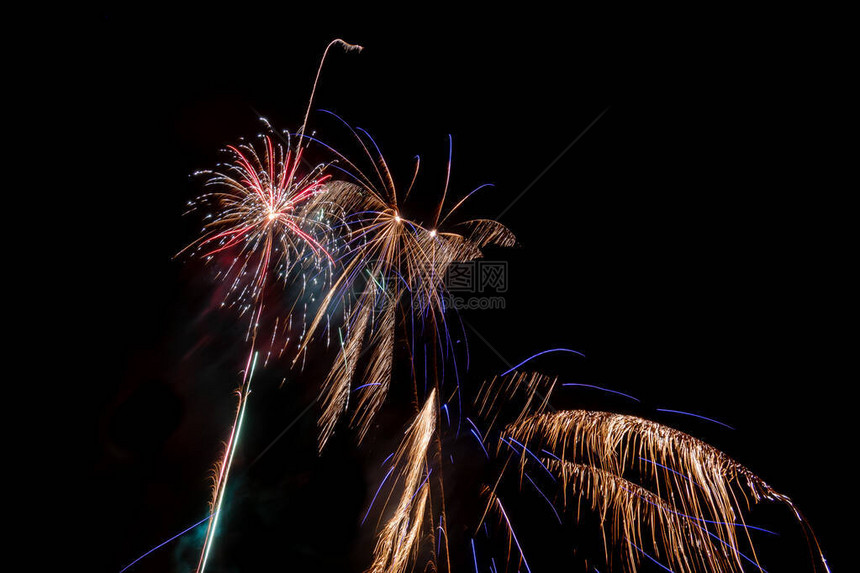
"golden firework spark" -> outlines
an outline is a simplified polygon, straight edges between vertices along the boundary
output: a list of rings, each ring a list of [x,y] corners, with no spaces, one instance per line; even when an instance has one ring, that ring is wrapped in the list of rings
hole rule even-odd
[[[348,250],[344,263],[308,329],[309,334],[300,351],[310,344],[313,334],[327,319],[334,304],[347,308],[340,355],[329,373],[322,391],[319,446],[321,450],[334,430],[336,423],[348,409],[350,391],[361,391],[351,423],[357,428],[359,441],[364,438],[390,387],[393,351],[399,312],[406,334],[408,321],[419,321],[441,355],[449,342],[446,322],[445,279],[449,268],[456,263],[471,261],[482,256],[482,249],[488,245],[513,246],[515,236],[501,223],[487,219],[466,220],[457,227],[460,232],[439,229],[476,190],[466,196],[442,215],[447,194],[447,182],[430,225],[423,225],[406,216],[400,204],[398,192],[386,161],[373,143],[375,151],[353,130],[364,154],[373,160],[374,178],[367,176],[347,156],[334,152],[356,182],[336,181],[326,185],[326,191],[313,201],[337,204],[345,213],[354,213],[348,220],[346,243]],[[408,197],[417,176],[417,162],[415,174],[403,198]],[[369,354],[360,371],[357,361],[365,352]],[[417,378],[412,376],[417,399]],[[353,389],[356,376],[362,376]]]
[[[644,524],[650,529],[650,544],[673,570],[681,572],[741,572],[746,563],[760,568],[744,517],[752,502],[773,501],[788,505],[799,521],[816,555],[816,566],[828,570],[812,529],[788,497],[776,491],[748,469],[714,447],[681,431],[635,416],[583,410],[565,410],[526,417],[506,426],[504,434],[523,444],[523,457],[527,446],[553,455],[542,459],[542,465],[562,477],[564,505],[580,505],[568,502],[568,492],[591,500],[593,510],[602,517],[607,553],[611,542],[622,546],[622,560],[628,570],[635,571],[642,552]],[[739,535],[745,538],[753,556],[742,553]],[[651,487],[631,481],[626,477],[632,471]]]
[[[402,489],[399,500],[393,514],[378,534],[373,561],[367,573],[403,573],[417,552],[421,533],[426,524],[426,511],[430,495],[428,453],[429,447],[435,435],[438,406],[435,389],[430,392],[424,405],[406,432],[405,436],[394,456],[393,466],[401,469],[392,488],[400,481]]]

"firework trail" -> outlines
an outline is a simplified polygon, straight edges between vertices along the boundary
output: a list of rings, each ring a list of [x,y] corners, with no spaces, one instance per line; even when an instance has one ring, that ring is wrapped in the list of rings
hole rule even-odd
[[[204,571],[210,554],[212,545],[216,532],[220,513],[236,448],[238,443],[244,419],[247,402],[251,390],[250,386],[257,360],[257,354],[253,353],[253,359],[246,370],[242,386],[238,393],[239,397],[236,413],[230,438],[227,443],[222,461],[216,475],[210,512],[213,516],[208,525],[204,543],[197,569],[198,573]]]
[[[240,314],[249,313],[247,336],[250,343],[243,381],[238,391],[239,399],[236,416],[224,453],[217,467],[212,506],[213,518],[209,524],[198,567],[200,573],[205,569],[217,529],[219,512],[222,504],[250,389],[251,378],[258,356],[256,349],[259,325],[266,305],[264,296],[273,275],[285,282],[298,270],[303,270],[310,264],[322,269],[322,261],[334,261],[324,244],[329,230],[328,222],[318,213],[306,210],[312,198],[322,192],[330,176],[324,173],[325,165],[318,165],[302,175],[301,169],[303,148],[291,146],[288,134],[286,150],[268,134],[262,137],[262,151],[249,144],[228,147],[233,159],[220,171],[205,172],[210,176],[205,185],[218,189],[198,199],[198,203],[215,207],[204,227],[204,234],[186,249],[210,262],[220,255],[228,260],[221,276],[227,287],[227,299],[222,303],[239,306]]]
[[[336,39],[326,47],[315,78],[304,120],[299,130],[297,143],[293,147],[289,135],[285,133],[286,149],[270,135],[262,136],[263,152],[248,144],[228,147],[233,159],[222,171],[204,172],[210,176],[207,185],[219,189],[202,197],[199,202],[213,204],[215,208],[211,219],[204,225],[204,235],[187,248],[209,260],[222,253],[233,254],[233,259],[224,275],[230,296],[235,296],[243,312],[251,311],[248,334],[250,345],[235,418],[222,460],[217,466],[210,520],[197,569],[198,573],[204,572],[210,555],[247,404],[251,381],[257,361],[257,330],[265,306],[264,297],[269,277],[276,272],[285,282],[293,271],[308,264],[319,265],[322,259],[334,264],[334,258],[325,245],[330,239],[330,226],[319,201],[311,200],[323,192],[330,177],[323,163],[305,171],[301,171],[307,120],[323,64],[330,48],[338,44],[349,50],[361,48]]]
[[[332,256],[318,237],[328,233],[328,224],[323,218],[305,209],[311,198],[320,193],[330,176],[323,173],[324,166],[316,166],[304,175],[299,175],[303,148],[295,150],[288,143],[287,151],[268,134],[262,137],[263,152],[248,144],[228,147],[234,159],[222,172],[207,172],[209,179],[205,185],[219,189],[200,198],[200,204],[214,204],[216,208],[204,228],[204,235],[189,247],[195,254],[210,261],[222,254],[228,259],[227,268],[221,273],[228,293],[224,304],[238,305],[241,313],[249,313],[248,334],[250,345],[243,381],[238,391],[239,403],[230,436],[217,471],[213,494],[212,511],[215,517],[210,521],[197,571],[202,573],[205,569],[217,529],[219,512],[222,504],[250,389],[251,378],[258,356],[256,350],[258,329],[264,309],[266,288],[273,274],[286,282],[295,270],[314,263],[319,268],[322,260],[332,261]]]

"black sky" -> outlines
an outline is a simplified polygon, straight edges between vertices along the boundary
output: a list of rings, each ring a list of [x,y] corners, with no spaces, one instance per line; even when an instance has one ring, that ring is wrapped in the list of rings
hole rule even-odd
[[[208,495],[207,475],[229,422],[235,375],[244,356],[238,330],[227,315],[202,313],[214,291],[198,270],[171,257],[195,236],[194,220],[182,216],[185,203],[201,191],[191,172],[213,166],[221,147],[261,131],[260,114],[282,129],[297,128],[323,48],[335,36],[366,46],[361,54],[333,51],[323,73],[314,107],[332,110],[372,133],[397,174],[408,178],[414,154],[422,157],[421,188],[429,195],[443,182],[449,134],[453,137],[452,192],[462,194],[485,182],[495,186],[475,199],[473,212],[500,219],[518,235],[520,247],[491,255],[508,262],[510,285],[505,310],[467,313],[472,382],[497,373],[542,349],[564,347],[581,350],[586,359],[558,355],[533,364],[568,381],[603,385],[641,398],[638,412],[710,441],[792,498],[812,522],[836,570],[840,570],[840,481],[847,477],[854,447],[847,447],[847,392],[857,379],[839,369],[845,353],[841,296],[847,263],[837,255],[849,232],[837,222],[844,207],[824,176],[834,158],[822,149],[829,129],[822,105],[830,82],[803,35],[784,31],[774,21],[712,15],[673,15],[678,26],[656,16],[488,10],[467,17],[460,8],[429,6],[407,12],[334,14],[335,8],[194,14],[103,9],[70,30],[62,93],[53,102],[76,143],[81,215],[74,239],[81,253],[72,263],[83,320],[99,325],[80,366],[97,361],[89,386],[94,393],[88,492],[93,508],[93,570],[116,572],[146,549],[202,518]],[[282,377],[275,364],[262,375],[258,419],[239,463],[235,525],[225,536],[225,561],[212,570],[352,570],[372,547],[367,531],[356,526],[380,477],[373,472],[387,444],[357,452],[345,437],[318,460],[313,454],[313,416],[307,415],[258,463],[255,457],[311,399],[306,385],[274,390]],[[176,542],[133,568],[138,572],[170,569],[181,547]],[[768,571],[803,571],[803,551],[786,554],[777,546]],[[608,395],[582,394],[584,407],[634,412],[629,402]],[[797,530],[787,510],[764,514],[793,540]],[[657,412],[657,408],[694,412],[723,421],[736,429]],[[333,125],[314,113],[317,130]],[[539,507],[523,513],[544,523]],[[393,437],[404,420],[393,413]]]

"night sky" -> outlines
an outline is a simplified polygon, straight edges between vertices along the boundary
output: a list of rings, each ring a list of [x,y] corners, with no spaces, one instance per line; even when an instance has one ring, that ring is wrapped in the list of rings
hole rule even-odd
[[[75,256],[78,319],[98,326],[94,340],[69,342],[80,346],[92,411],[85,496],[91,512],[89,570],[117,573],[140,554],[206,516],[210,470],[228,430],[245,347],[241,323],[228,311],[212,310],[217,286],[203,266],[173,258],[197,233],[197,220],[182,213],[203,187],[191,173],[214,166],[224,146],[262,131],[261,115],[283,130],[299,127],[322,50],[335,36],[365,46],[361,54],[332,49],[314,103],[371,132],[398,178],[408,184],[415,154],[422,156],[416,199],[434,197],[444,181],[449,133],[454,141],[450,192],[458,197],[486,182],[495,186],[476,195],[467,214],[499,219],[519,237],[519,247],[487,253],[509,265],[505,309],[463,312],[471,359],[462,384],[472,387],[543,349],[566,347],[586,355],[551,354],[530,364],[565,381],[599,385],[638,397],[640,404],[608,393],[566,390],[565,405],[643,415],[702,438],[741,462],[795,502],[812,523],[835,571],[848,565],[839,540],[842,485],[856,449],[848,440],[846,390],[857,382],[838,366],[848,346],[839,329],[846,262],[836,255],[848,232],[830,216],[845,208],[824,193],[820,98],[804,95],[818,76],[801,39],[764,26],[689,16],[683,28],[616,15],[490,12],[468,17],[458,8],[428,7],[398,14],[334,14],[333,8],[188,15],[112,10],[91,13],[68,34],[74,51],[66,55],[69,97],[57,101],[78,137],[81,224],[76,226],[75,243],[90,256]],[[342,431],[322,456],[315,455],[315,410],[307,412],[261,457],[263,450],[312,402],[319,366],[310,365],[303,374],[275,362],[260,372],[249,408],[251,421],[235,463],[235,488],[211,571],[362,571],[373,548],[372,526],[359,525],[382,474],[379,464],[392,449],[411,411],[408,396],[395,393],[376,440],[359,448]],[[515,510],[533,572],[561,570],[597,540],[595,529],[558,528],[543,502],[531,494]],[[798,529],[787,507],[766,506],[752,514],[782,536],[762,541],[767,571],[811,571]],[[476,503],[474,445],[464,441],[452,449],[462,474],[449,477],[452,516],[465,516],[450,532],[468,572],[471,556],[465,549]],[[188,571],[195,562],[199,538],[191,532],[128,571]],[[309,122],[320,134],[338,125],[316,112]],[[663,411],[680,410],[714,418],[735,429]]]

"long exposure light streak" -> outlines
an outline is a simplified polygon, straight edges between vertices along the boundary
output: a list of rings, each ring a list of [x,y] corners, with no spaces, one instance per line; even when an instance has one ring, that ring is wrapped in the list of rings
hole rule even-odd
[[[239,394],[239,403],[235,422],[226,449],[221,468],[221,472],[217,479],[214,492],[213,517],[209,524],[197,570],[198,573],[204,573],[215,537],[220,514],[227,488],[229,476],[236,448],[240,436],[255,366],[257,361],[257,353],[255,352],[250,363],[250,371],[246,370],[246,376]]]

